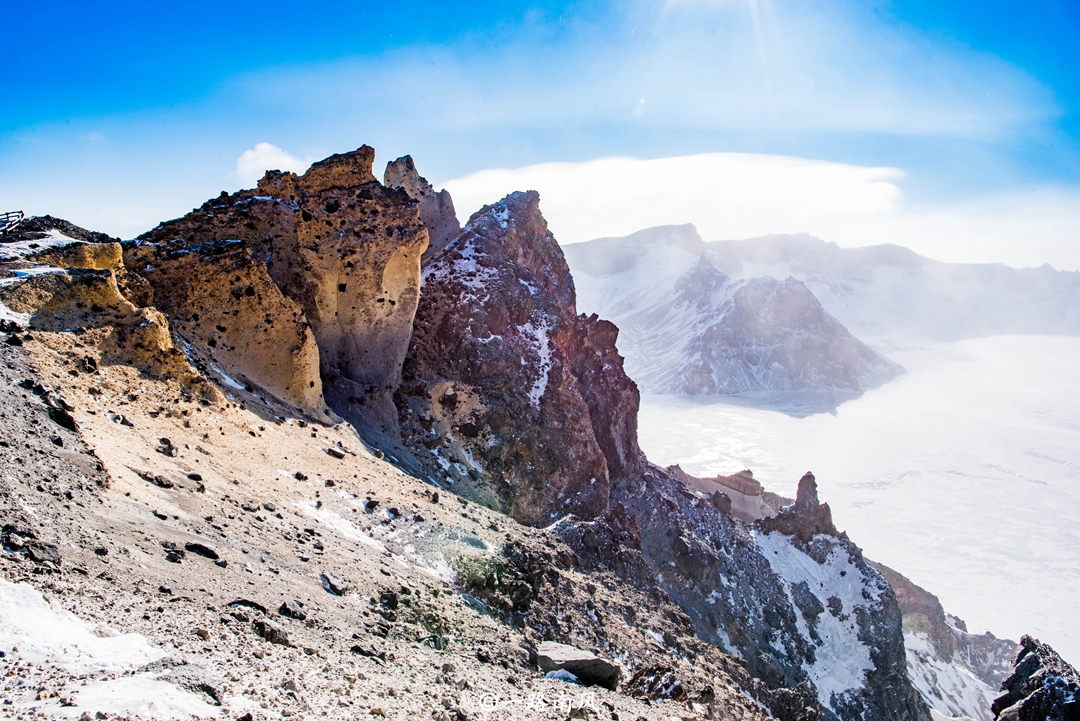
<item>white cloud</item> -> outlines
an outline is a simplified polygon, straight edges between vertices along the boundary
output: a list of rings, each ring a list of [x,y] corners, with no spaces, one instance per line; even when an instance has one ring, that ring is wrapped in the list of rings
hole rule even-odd
[[[297,158],[281,148],[266,142],[259,142],[251,149],[245,151],[237,158],[236,167],[231,177],[245,187],[253,187],[267,170],[278,170],[302,173],[310,166],[312,160]]]
[[[1044,188],[980,198],[961,203],[936,205],[907,204],[899,184],[905,175],[897,168],[850,165],[783,156],[717,153],[646,160],[621,157],[598,159],[580,163],[548,163],[511,170],[488,169],[445,183],[462,215],[467,214],[516,190],[534,189],[540,192],[542,209],[553,233],[564,244],[605,236],[622,236],[649,226],[693,222],[705,240],[745,238],[769,234],[806,232],[847,247],[893,242],[934,258],[955,262],[1002,262],[1016,266],[1032,266],[1048,262],[1061,269],[1080,269],[1080,190],[1073,188]]]

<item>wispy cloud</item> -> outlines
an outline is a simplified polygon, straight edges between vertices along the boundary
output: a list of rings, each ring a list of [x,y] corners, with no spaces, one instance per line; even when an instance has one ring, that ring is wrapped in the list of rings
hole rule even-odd
[[[1060,269],[1080,270],[1080,193],[1075,189],[1046,187],[996,194],[958,203],[929,205],[908,203],[899,184],[905,175],[897,168],[860,166],[780,156],[720,153],[656,159],[606,158],[580,163],[548,163],[511,170],[490,169],[445,183],[463,215],[520,188],[540,191],[541,208],[559,242],[572,243],[604,236],[621,236],[650,226],[693,222],[706,240],[748,238],[777,233],[809,233],[847,247],[893,242],[937,259],[954,262],[1001,262],[1016,266],[1034,266],[1049,262]]]

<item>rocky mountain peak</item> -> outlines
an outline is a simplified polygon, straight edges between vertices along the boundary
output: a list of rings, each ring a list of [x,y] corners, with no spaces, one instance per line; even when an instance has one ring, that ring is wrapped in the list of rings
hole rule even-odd
[[[543,289],[561,311],[571,315],[576,314],[576,294],[570,271],[560,246],[550,231],[539,207],[540,197],[536,191],[518,191],[507,196],[497,203],[485,206],[471,216],[463,233],[480,253],[495,253],[512,259],[518,280],[523,283],[534,284]]]
[[[1017,657],[1013,673],[1002,685],[1003,694],[993,701],[992,709],[996,721],[1069,721],[1080,718],[1080,674],[1066,662],[1048,645],[1026,634],[1020,640],[1021,650]]]
[[[374,437],[392,442],[398,436],[392,394],[399,380],[419,292],[421,255],[427,246],[428,234],[418,215],[417,204],[402,191],[382,186],[372,174],[374,149],[364,146],[352,152],[336,155],[312,165],[304,175],[268,171],[256,189],[216,197],[183,218],[163,223],[125,247],[125,263],[153,288],[154,302],[168,314],[195,357],[244,385],[262,388],[321,419],[331,412],[348,419]]]
[[[398,401],[404,439],[437,482],[451,485],[458,492],[533,525],[546,524],[567,513],[591,519],[607,510],[611,467],[626,473],[640,455],[636,442],[636,388],[624,375],[614,343],[618,329],[602,320],[575,316],[573,283],[559,247],[540,212],[537,192],[515,193],[475,213],[461,233],[429,261],[424,270],[424,285]]]
[[[789,536],[794,536],[804,543],[810,543],[816,534],[823,534],[836,537],[840,535],[834,525],[831,516],[831,510],[827,504],[819,501],[816,479],[812,472],[807,472],[799,481],[795,503],[782,509],[777,515],[759,520],[756,525],[766,533],[777,531]]]
[[[384,175],[384,184],[388,187],[402,189],[413,199],[418,201],[421,220],[429,232],[429,246],[422,258],[424,265],[432,257],[444,248],[449,241],[458,235],[461,229],[450,194],[445,189],[437,192],[425,178],[419,175],[412,157],[407,155],[388,163]]]
[[[375,151],[371,146],[363,145],[357,150],[341,154],[334,154],[325,159],[312,164],[302,177],[306,189],[310,192],[317,192],[334,188],[348,188],[376,182],[373,170]]]

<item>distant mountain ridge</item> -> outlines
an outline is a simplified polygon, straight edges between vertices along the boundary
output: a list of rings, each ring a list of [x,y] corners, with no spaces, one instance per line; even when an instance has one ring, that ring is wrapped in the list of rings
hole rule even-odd
[[[604,238],[565,247],[565,253],[579,280],[579,295],[597,279],[625,272],[652,250],[662,246],[674,262],[680,255],[688,268],[703,252],[716,268],[737,280],[766,276],[778,279],[792,277],[804,283],[829,313],[859,338],[901,341],[946,341],[1006,334],[1080,335],[1080,272],[1059,271],[1050,266],[1016,269],[1000,264],[961,264],[936,261],[899,246],[886,244],[846,249],[807,234],[765,236],[743,240],[703,241],[692,224],[651,227],[622,238]]]
[[[720,267],[692,226],[671,226],[643,231],[621,239],[603,239],[565,247],[565,253],[577,282],[581,309],[608,317],[622,329],[620,347],[626,358],[626,370],[646,391],[658,393],[721,395],[767,391],[841,391],[856,394],[886,382],[903,372],[903,368],[872,351],[826,311],[805,284],[790,276],[782,281],[770,276],[736,279]]]

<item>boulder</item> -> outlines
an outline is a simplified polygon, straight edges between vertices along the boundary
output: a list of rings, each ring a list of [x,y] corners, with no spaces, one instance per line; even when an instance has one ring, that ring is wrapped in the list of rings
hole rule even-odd
[[[586,685],[597,685],[612,690],[616,690],[621,674],[621,668],[617,664],[603,659],[590,652],[567,645],[550,641],[544,641],[537,650],[538,664],[542,672],[548,673],[561,670],[569,672]]]

